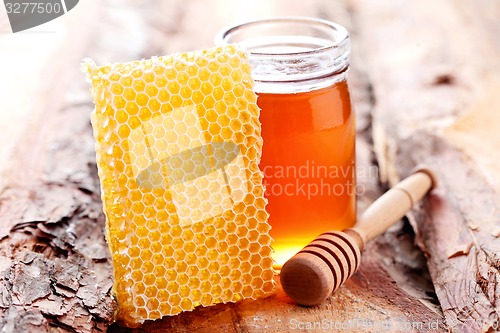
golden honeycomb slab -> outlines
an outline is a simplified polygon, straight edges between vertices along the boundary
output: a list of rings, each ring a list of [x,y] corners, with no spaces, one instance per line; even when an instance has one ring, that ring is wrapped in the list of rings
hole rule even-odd
[[[103,203],[107,221],[107,239],[111,249],[115,280],[113,290],[118,302],[117,319],[127,326],[136,326],[144,321],[178,313],[195,307],[262,297],[274,292],[270,236],[261,173],[258,168],[262,146],[258,108],[248,61],[244,53],[233,46],[222,47],[127,63],[97,67],[90,59],[84,62],[83,69],[91,83],[91,91],[96,107],[92,117]]]

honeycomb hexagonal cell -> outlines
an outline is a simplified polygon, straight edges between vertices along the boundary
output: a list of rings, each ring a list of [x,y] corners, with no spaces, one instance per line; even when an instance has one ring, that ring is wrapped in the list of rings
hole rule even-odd
[[[84,61],[83,69],[91,83],[91,93],[96,106],[92,118],[103,203],[107,221],[107,239],[112,253],[115,280],[113,289],[118,303],[117,320],[128,326],[135,326],[147,320],[221,302],[233,302],[246,298],[259,298],[272,293],[274,288],[269,231],[261,173],[258,168],[262,146],[261,130],[249,64],[245,54],[233,45],[205,50],[99,67],[89,60]]]

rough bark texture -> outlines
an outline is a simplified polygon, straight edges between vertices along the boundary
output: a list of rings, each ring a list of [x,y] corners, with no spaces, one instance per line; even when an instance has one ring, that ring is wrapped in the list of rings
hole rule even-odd
[[[1,87],[7,90],[11,87],[35,87],[21,92],[13,91],[4,95],[22,96],[22,99],[7,98],[2,101],[2,112],[13,115],[8,124],[20,131],[9,138],[3,138],[5,150],[11,152],[1,163],[2,178],[0,200],[0,332],[81,332],[106,331],[112,321],[116,305],[110,293],[113,280],[108,248],[104,238],[104,219],[100,197],[91,127],[89,117],[92,104],[88,97],[88,88],[79,69],[80,62],[90,49],[99,52],[106,41],[95,43],[98,30],[91,22],[95,19],[106,22],[106,33],[117,36],[126,23],[127,17],[116,18],[108,6],[97,6],[97,2],[86,2],[78,13],[67,20],[55,34],[68,34],[62,38],[52,38],[48,35],[39,34],[43,40],[50,40],[49,51],[40,51],[40,57],[28,66],[32,73],[14,72],[4,80],[11,84]],[[11,52],[19,52],[19,66],[23,66],[38,52],[34,33],[25,44],[18,43],[10,36],[2,40]],[[116,56],[122,53],[137,58],[139,50],[127,53],[123,48],[117,47],[110,52]]]
[[[246,7],[233,0],[209,1],[86,1],[71,11],[77,13],[66,23],[71,33],[60,46],[67,58],[51,63],[39,60],[44,78],[37,78],[40,90],[28,112],[30,120],[16,139],[12,155],[0,167],[4,177],[0,200],[0,332],[105,331],[111,323],[115,304],[110,292],[112,271],[103,232],[104,222],[100,204],[89,115],[92,108],[87,86],[78,68],[82,57],[93,57],[98,63],[127,60],[211,46],[214,33],[227,24],[255,17],[274,15],[307,15],[331,19],[347,26],[353,35],[353,53],[350,83],[358,118],[358,164],[366,170],[358,175],[367,192],[359,202],[360,212],[385,189],[368,167],[379,166],[384,181],[393,183],[407,174],[416,163],[426,163],[436,169],[442,186],[415,211],[410,221],[417,231],[417,240],[424,253],[449,329],[474,332],[493,328],[498,318],[499,221],[498,170],[499,128],[494,126],[500,106],[496,95],[500,86],[500,25],[500,5],[494,0],[480,0],[477,5],[464,1],[377,2],[362,0],[266,1],[254,1]],[[321,306],[310,308],[297,307],[280,291],[268,299],[215,306],[148,323],[134,331],[113,325],[108,331],[163,332],[254,332],[290,331],[297,325],[324,321],[328,325],[358,321],[356,327],[348,330],[360,332],[381,331],[367,322],[392,324],[386,332],[431,331],[418,323],[439,324],[433,332],[445,331],[441,310],[436,300],[424,257],[414,246],[414,235],[408,223],[401,222],[369,245],[363,256],[361,270]],[[5,100],[0,102],[2,109],[19,107]]]
[[[500,256],[500,172],[498,154],[500,147],[500,127],[498,123],[500,76],[500,20],[500,4],[495,1],[482,1],[473,4],[466,1],[426,1],[398,3],[390,1],[381,6],[370,1],[356,0],[353,4],[359,27],[359,35],[367,57],[367,71],[374,89],[375,106],[373,113],[374,141],[382,177],[393,183],[408,174],[416,164],[425,163],[436,170],[441,186],[416,211],[411,221],[417,232],[419,245],[428,258],[428,265],[448,326],[456,331],[473,332],[498,330],[500,310],[499,268]]]

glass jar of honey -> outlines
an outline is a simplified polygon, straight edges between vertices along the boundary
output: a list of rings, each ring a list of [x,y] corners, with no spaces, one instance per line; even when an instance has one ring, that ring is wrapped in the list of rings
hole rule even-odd
[[[253,21],[228,28],[216,36],[216,45],[235,43],[247,50],[255,84],[254,89],[258,96],[257,104],[261,109],[260,120],[262,125],[263,149],[260,167],[264,175],[265,194],[269,201],[267,209],[270,214],[271,235],[274,239],[274,258],[278,267],[318,235],[326,231],[335,229],[339,230],[351,227],[355,222],[356,213],[355,172],[355,124],[346,77],[349,64],[350,42],[348,31],[338,24],[318,19],[294,17],[287,17]]]

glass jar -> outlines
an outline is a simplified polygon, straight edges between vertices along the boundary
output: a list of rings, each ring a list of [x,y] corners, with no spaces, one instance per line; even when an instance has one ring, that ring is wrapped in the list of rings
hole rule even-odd
[[[267,209],[270,214],[271,235],[274,239],[273,247],[275,251],[273,256],[278,268],[288,259],[318,235],[329,230],[340,230],[353,226],[356,217],[355,170],[355,124],[346,77],[349,64],[350,42],[348,31],[338,24],[318,19],[295,17],[285,17],[254,21],[234,26],[220,32],[215,39],[216,45],[235,43],[247,50],[255,84],[254,89],[258,96],[257,104],[261,109],[260,118],[264,143],[260,167],[264,175],[265,194],[269,201]]]

